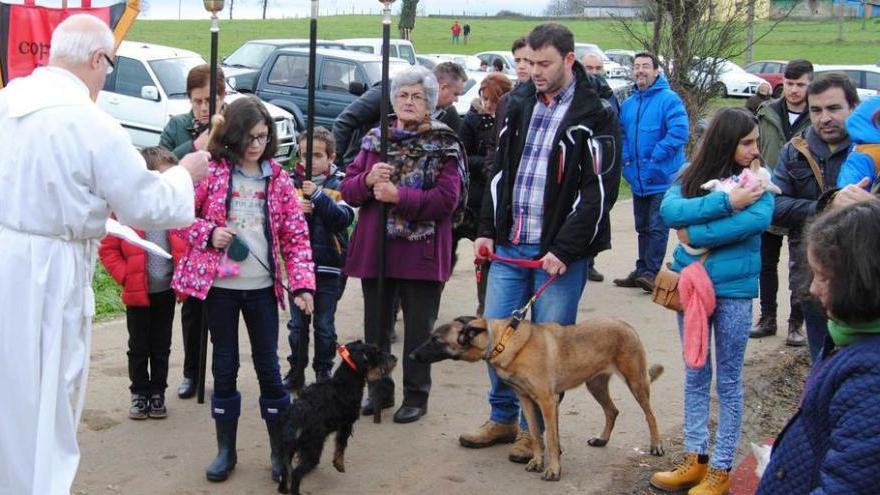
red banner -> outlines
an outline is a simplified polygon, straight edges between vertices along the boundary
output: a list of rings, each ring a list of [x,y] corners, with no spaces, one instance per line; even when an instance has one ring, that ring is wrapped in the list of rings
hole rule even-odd
[[[0,2],[0,77],[0,89],[13,78],[29,75],[37,67],[48,64],[51,35],[56,26],[69,16],[81,13],[86,13],[102,19],[113,30],[117,45],[126,34],[138,13],[139,0],[120,0],[114,4],[102,7],[92,7],[91,0],[82,0],[79,7],[69,7],[55,8],[35,5],[35,0],[25,0],[24,4],[8,4]]]

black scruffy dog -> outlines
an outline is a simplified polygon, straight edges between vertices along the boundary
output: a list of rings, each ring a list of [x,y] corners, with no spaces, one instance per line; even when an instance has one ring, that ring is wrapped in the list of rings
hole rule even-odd
[[[375,345],[364,343],[358,340],[345,345],[339,352],[343,359],[330,380],[311,384],[303,390],[301,397],[295,401],[283,416],[281,453],[284,469],[278,488],[278,492],[298,494],[302,478],[317,466],[327,437],[335,431],[335,448],[333,464],[337,471],[344,472],[344,452],[354,424],[359,416],[361,403],[366,383],[378,380],[390,373],[398,360],[392,355],[382,351]],[[294,458],[298,462],[293,466]]]

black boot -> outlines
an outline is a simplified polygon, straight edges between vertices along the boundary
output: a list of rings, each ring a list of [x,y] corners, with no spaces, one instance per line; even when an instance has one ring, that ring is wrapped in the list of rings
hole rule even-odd
[[[775,316],[763,315],[759,318],[757,325],[753,328],[749,334],[749,338],[761,338],[774,335],[777,333],[777,321]]]
[[[277,482],[281,480],[284,467],[281,453],[283,420],[284,414],[290,405],[290,396],[286,394],[281,399],[268,399],[263,397],[259,398],[261,414],[266,423],[270,444],[271,477],[273,481]]]
[[[212,395],[212,416],[215,420],[218,449],[218,454],[206,470],[206,476],[209,481],[219,482],[228,479],[229,475],[234,468],[237,461],[236,446],[237,427],[240,411],[241,395],[237,391],[235,397],[220,399]]]

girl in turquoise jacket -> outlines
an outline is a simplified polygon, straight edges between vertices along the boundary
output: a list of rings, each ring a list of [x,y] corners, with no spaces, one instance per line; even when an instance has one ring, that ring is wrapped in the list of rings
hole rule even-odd
[[[774,205],[773,196],[758,184],[750,187],[740,186],[728,193],[704,191],[700,186],[711,179],[724,179],[737,175],[759,157],[757,119],[745,108],[725,108],[715,115],[692,162],[683,172],[680,179],[665,195],[660,210],[663,220],[676,231],[680,241],[693,247],[709,249],[705,267],[716,293],[716,309],[709,317],[710,343],[714,340],[719,414],[714,446],[710,458],[709,440],[710,388],[712,380],[712,347],[702,368],[686,368],[684,394],[684,458],[669,471],[654,473],[650,483],[661,490],[674,491],[690,488],[689,495],[726,494],[742,421],[743,399],[741,380],[743,360],[752,320],[752,300],[758,293],[758,278],[761,266],[760,253],[761,234],[771,223]],[[673,270],[679,272],[686,266],[699,260],[699,256],[689,255],[680,244],[674,252]],[[679,331],[683,331],[682,316],[679,312]]]

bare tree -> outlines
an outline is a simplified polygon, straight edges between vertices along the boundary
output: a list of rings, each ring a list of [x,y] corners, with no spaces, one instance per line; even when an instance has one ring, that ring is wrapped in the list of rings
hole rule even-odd
[[[721,96],[724,86],[718,79],[721,70],[727,60],[743,54],[745,50],[761,40],[791,13],[796,4],[791,6],[762,33],[746,45],[744,38],[748,23],[738,15],[746,10],[748,0],[737,0],[728,8],[708,0],[651,0],[642,20],[617,18],[617,28],[644,48],[660,56],[662,67],[672,87],[683,99],[693,128],[698,119],[705,116],[709,101],[716,96]],[[714,17],[709,16],[710,10],[714,13]]]

